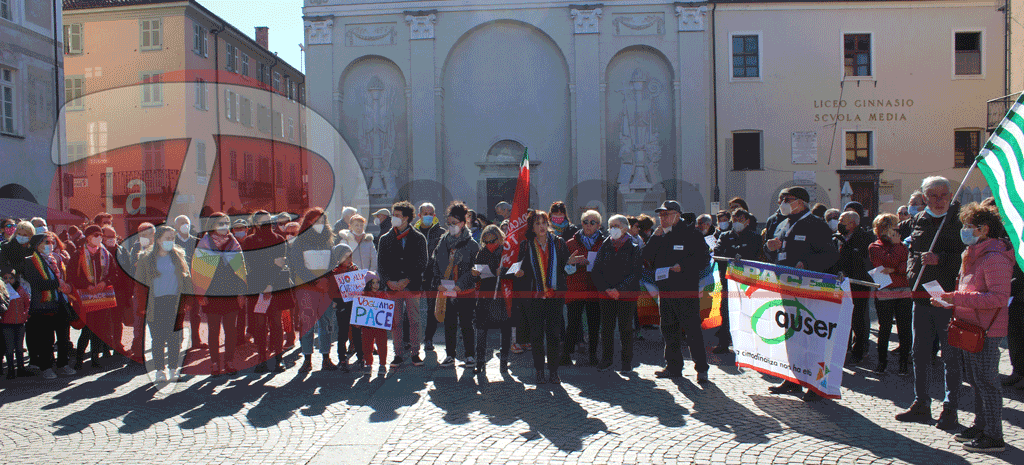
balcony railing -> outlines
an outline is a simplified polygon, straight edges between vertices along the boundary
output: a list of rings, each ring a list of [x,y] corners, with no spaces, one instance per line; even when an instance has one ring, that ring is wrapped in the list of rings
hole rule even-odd
[[[125,196],[138,192],[139,188],[134,185],[130,186],[128,184],[135,180],[140,180],[144,183],[147,194],[172,194],[178,180],[180,170],[164,169],[150,169],[146,170],[119,171],[113,173],[113,196]]]
[[[1016,93],[990,100],[987,103],[987,128],[989,132],[994,131],[995,129],[1001,122],[1010,108],[1015,102],[1020,93]]]

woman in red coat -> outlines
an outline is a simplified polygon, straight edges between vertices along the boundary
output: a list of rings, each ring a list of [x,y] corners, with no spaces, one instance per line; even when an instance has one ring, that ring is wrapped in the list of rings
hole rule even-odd
[[[587,210],[581,217],[582,227],[565,243],[571,256],[583,261],[573,274],[568,275],[566,301],[568,319],[567,324],[565,342],[560,364],[564,366],[572,365],[571,355],[582,340],[582,314],[586,312],[589,340],[588,349],[590,366],[598,366],[597,352],[600,329],[600,309],[597,290],[592,280],[590,270],[593,265],[587,260],[591,254],[596,255],[605,238],[600,229],[602,218],[601,214],[594,210]]]
[[[883,267],[882,272],[888,275],[892,282],[888,287],[876,291],[876,311],[878,315],[879,329],[877,343],[879,363],[875,371],[882,374],[886,370],[889,341],[893,323],[895,317],[899,339],[899,375],[906,375],[908,371],[909,356],[912,345],[912,304],[909,284],[906,273],[906,267],[909,251],[900,239],[898,231],[898,218],[892,213],[877,216],[873,222],[874,233],[878,239],[867,247],[873,267]]]

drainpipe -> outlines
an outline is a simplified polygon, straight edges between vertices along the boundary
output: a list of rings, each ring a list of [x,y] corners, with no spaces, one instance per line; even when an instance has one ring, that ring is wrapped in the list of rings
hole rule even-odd
[[[219,34],[225,30],[226,24],[222,21],[219,29],[215,29],[210,32],[214,35],[215,65],[214,63],[215,79],[215,104],[216,126],[216,134],[218,138],[221,136],[221,128],[220,95],[219,89],[220,81],[219,43]],[[215,141],[217,149],[218,171],[219,180],[218,181],[220,201],[220,206],[219,211],[223,211],[225,202],[224,199],[224,164],[220,162],[222,158],[221,153],[223,145],[219,139]]]
[[[711,47],[712,65],[712,81],[713,101],[712,101],[714,142],[713,146],[714,164],[714,178],[713,201],[720,202],[719,169],[720,171],[718,145],[719,141],[718,126],[717,97],[717,77],[716,32],[716,24],[717,18],[715,13],[716,11],[717,3],[712,3]]]
[[[268,70],[268,77],[272,91],[270,95],[269,112],[271,139],[271,159],[270,166],[271,178],[269,181],[272,186],[272,202],[275,209],[277,208],[276,199],[276,192],[277,186],[275,185],[276,165],[276,154],[275,150],[277,141],[273,126],[274,119],[273,104],[274,95],[273,80],[273,69],[279,62],[278,54],[274,52],[273,61]],[[282,137],[284,130],[284,123],[282,120]],[[300,174],[301,172],[301,160],[300,162]]]
[[[66,147],[63,146],[60,127],[62,106],[60,102],[61,85],[60,80],[60,49],[59,42],[57,9],[61,7],[56,0],[54,0],[52,11],[53,30],[54,34],[53,38],[54,58],[53,67],[54,73],[54,91],[55,99],[54,103],[55,113],[55,132],[57,140],[58,159],[57,168],[58,187],[59,197],[59,209],[63,212],[65,195],[64,188],[63,167],[62,162],[64,161],[61,154],[65,153]]]

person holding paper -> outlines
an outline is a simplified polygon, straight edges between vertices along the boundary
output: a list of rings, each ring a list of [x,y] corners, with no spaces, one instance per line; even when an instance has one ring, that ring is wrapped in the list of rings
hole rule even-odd
[[[909,283],[926,283],[937,281],[945,291],[955,289],[964,245],[959,236],[962,225],[958,217],[959,205],[951,205],[953,193],[949,181],[942,176],[932,176],[922,180],[921,191],[925,194],[926,209],[913,217],[907,266]],[[915,381],[915,401],[907,411],[896,415],[897,421],[931,423],[931,398],[928,391],[931,367],[933,342],[938,340],[942,349],[942,361],[945,374],[945,393],[942,412],[937,425],[940,429],[950,430],[959,426],[957,410],[961,378],[960,353],[948,345],[947,327],[952,315],[952,310],[932,305],[929,298],[915,295],[913,299],[913,347],[912,352]],[[925,291],[919,287],[911,291]]]
[[[520,243],[518,253],[523,265],[515,274],[514,290],[518,293],[528,293],[533,295],[524,304],[525,316],[530,322],[535,372],[535,383],[542,384],[549,380],[553,384],[560,384],[558,370],[560,359],[564,298],[560,294],[567,290],[566,277],[576,271],[576,265],[570,263],[569,253],[564,241],[550,231],[550,221],[547,212],[534,210],[528,214],[525,240]],[[547,357],[547,376],[544,369],[545,353]]]
[[[609,371],[613,364],[612,359],[614,352],[614,333],[616,322],[618,323],[621,349],[621,373],[632,373],[633,346],[634,342],[633,322],[636,312],[636,303],[640,290],[639,280],[641,273],[641,248],[632,241],[628,233],[629,223],[625,216],[616,214],[609,219],[608,227],[609,235],[598,251],[592,273],[593,284],[599,289],[603,289],[600,302],[601,322],[602,361],[598,371]],[[591,346],[595,345],[596,339],[591,339]]]
[[[441,366],[452,366],[455,362],[458,332],[461,327],[465,352],[465,367],[472,367],[476,366],[473,319],[476,302],[465,292],[474,288],[478,279],[472,272],[473,265],[480,249],[467,227],[468,208],[460,201],[454,201],[449,205],[446,215],[447,232],[440,238],[431,258],[433,281],[431,285],[441,293],[450,293],[446,295],[438,294],[437,299],[447,299],[444,321],[446,350],[446,358],[442,361]],[[451,297],[453,290],[456,295]]]
[[[979,328],[983,331],[983,344],[980,351],[974,352],[954,347],[949,349],[962,358],[966,374],[975,394],[974,405],[976,412],[974,424],[953,437],[967,451],[993,453],[1005,451],[1002,423],[1003,390],[998,379],[1001,344],[1008,331],[1008,303],[1011,293],[1010,282],[1015,261],[1013,248],[1009,241],[1001,237],[1003,228],[998,208],[971,203],[964,207],[958,218],[964,227],[959,232],[961,240],[967,247],[962,257],[963,262],[956,290],[941,295],[941,300],[953,305],[948,307],[934,297],[929,303],[952,311],[954,318]],[[944,346],[943,355],[948,349]]]
[[[23,286],[20,277],[14,268],[9,265],[0,265],[0,299],[4,300],[0,305],[6,305],[6,311],[0,313],[0,328],[4,342],[5,355],[7,359],[7,379],[14,379],[20,376],[31,376],[31,372],[26,371],[23,351],[25,331],[25,324],[29,318],[30,293],[27,286]]]
[[[500,372],[506,373],[511,344],[512,327],[519,318],[510,318],[505,301],[498,289],[498,277],[501,273],[500,265],[502,252],[501,247],[506,238],[498,226],[492,224],[484,228],[481,234],[482,245],[474,261],[475,266],[471,273],[480,278],[478,295],[475,308],[476,335],[476,353],[479,358],[473,372],[483,374],[486,362],[488,330],[499,329],[501,333]],[[480,266],[491,275],[484,277],[487,273],[479,271]],[[513,306],[512,311],[518,311],[519,306]],[[512,279],[512,276],[503,276],[502,279]]]
[[[564,366],[571,366],[573,362],[571,356],[576,350],[578,345],[582,340],[582,316],[586,313],[589,338],[588,350],[590,366],[598,366],[597,350],[599,346],[601,311],[598,301],[600,294],[594,284],[590,270],[594,264],[586,259],[593,255],[595,256],[607,237],[600,231],[602,215],[597,210],[586,210],[581,217],[582,226],[566,243],[571,259],[579,263],[575,273],[568,275],[566,300],[567,312],[567,319],[564,344],[560,364]]]
[[[411,351],[409,355],[414,366],[421,366],[423,362],[419,355],[421,336],[420,332],[419,293],[423,288],[422,276],[428,261],[427,241],[424,235],[411,226],[411,222],[414,217],[414,206],[407,201],[399,201],[392,206],[392,227],[379,239],[378,250],[378,274],[384,289],[395,303],[395,309],[393,325],[393,338],[395,357],[390,366],[394,368],[401,367],[407,354],[403,340],[405,322],[408,321]]]
[[[197,245],[191,265],[191,273],[195,290],[200,297],[198,301],[207,317],[209,336],[209,348],[211,364],[211,375],[218,376],[223,372],[232,373],[236,371],[233,363],[237,339],[237,314],[245,306],[245,299],[247,272],[240,244],[230,232],[230,218],[222,212],[214,212],[208,220],[214,229],[203,236]],[[223,327],[225,358],[221,359],[220,344]]]
[[[347,346],[348,342],[352,307],[352,300],[346,302],[340,292],[340,288],[333,282],[328,294],[334,301],[332,306],[336,316],[338,340],[337,351],[339,360],[338,369],[345,373],[350,372],[348,365]],[[354,264],[352,251],[345,242],[340,242],[332,248],[332,264],[335,260],[338,264],[332,271],[331,275],[337,275],[359,270]],[[357,360],[362,361],[362,339],[353,342],[360,348],[357,352]]]
[[[331,261],[335,237],[326,213],[321,208],[317,207],[307,211],[303,217],[300,233],[289,248],[287,258],[293,281],[296,286],[296,298],[298,318],[301,322],[301,331],[300,345],[304,358],[300,372],[308,372],[312,370],[312,357],[315,327],[319,334],[319,349],[322,356],[322,370],[333,370],[337,368],[330,358],[332,339],[332,332],[335,326],[335,313],[329,309],[331,302],[327,292],[337,284],[329,273],[338,263]]]
[[[849,278],[865,281],[871,280],[868,270],[872,268],[868,254],[868,248],[875,239],[874,235],[863,229],[859,213],[848,210],[841,214],[837,232],[831,237],[839,251],[838,269]],[[869,287],[851,283],[853,310],[851,323],[853,336],[849,341],[847,365],[857,365],[862,361],[869,347],[870,323],[868,311]]]
[[[753,217],[744,208],[738,208],[731,213],[732,227],[722,233],[714,250],[714,256],[734,258],[738,256],[742,260],[758,260],[761,249],[760,237],[757,233]],[[712,351],[716,354],[723,354],[729,351],[731,339],[729,320],[727,285],[725,277],[728,266],[719,266],[719,275],[723,290],[721,312],[723,323],[717,332],[718,344]]]
[[[160,383],[168,380],[175,381],[181,378],[180,355],[182,339],[181,325],[190,308],[179,308],[179,304],[183,302],[182,295],[193,293],[191,273],[186,261],[185,250],[175,244],[175,228],[163,225],[156,228],[154,245],[142,253],[137,265],[138,291],[148,290],[148,293],[137,292],[138,296],[148,294],[147,302],[142,309],[152,337],[152,366],[156,371],[153,382]]]
[[[259,359],[264,361],[255,367],[254,372],[261,373],[271,371],[282,372],[281,359],[284,331],[281,314],[285,310],[294,307],[294,297],[288,277],[288,273],[284,270],[286,246],[284,238],[273,231],[271,217],[268,211],[260,210],[253,214],[252,221],[254,232],[243,239],[242,246],[249,270],[247,303],[253,323],[253,334]],[[255,311],[261,298],[270,300],[264,312]]]
[[[339,236],[339,242],[345,243],[352,251],[352,264],[360,269],[377,273],[377,253],[374,236],[364,230],[367,224],[366,218],[358,214],[354,214],[348,219],[349,229],[342,230]],[[361,338],[362,326],[351,326],[352,340],[348,353],[352,353],[354,348],[361,361],[362,347]]]
[[[642,251],[642,259],[656,270],[663,269],[661,280],[655,280],[659,290],[659,307],[661,318],[661,329],[665,342],[666,369],[656,372],[658,378],[681,378],[684,361],[681,351],[682,331],[686,331],[687,342],[695,365],[698,382],[707,382],[709,366],[701,328],[699,297],[699,273],[710,264],[711,254],[702,234],[693,226],[688,226],[680,221],[682,214],[680,204],[673,200],[667,200],[655,211],[659,214],[660,225]]]
[[[882,267],[882,272],[892,281],[890,285],[877,291],[875,304],[879,325],[877,344],[878,362],[875,372],[884,373],[886,369],[889,343],[894,316],[899,338],[899,375],[906,375],[908,370],[910,351],[912,344],[912,307],[911,296],[906,274],[906,263],[909,253],[907,247],[902,243],[898,230],[898,218],[890,213],[877,216],[873,222],[873,228],[878,239],[867,247],[873,267]]]
[[[113,285],[112,276],[113,269],[117,267],[114,257],[106,248],[102,247],[102,230],[97,226],[91,225],[85,229],[86,241],[85,246],[77,250],[74,256],[72,256],[67,269],[67,281],[78,292],[89,294],[95,294],[106,289],[107,285]],[[104,312],[97,311],[79,314],[88,325],[82,329],[77,345],[75,369],[80,370],[85,354],[85,347],[89,345],[91,353],[92,367],[99,367],[99,355],[104,349],[105,344],[98,335],[93,332],[90,326],[97,331],[104,332],[102,326],[109,325],[109,319],[104,318]]]

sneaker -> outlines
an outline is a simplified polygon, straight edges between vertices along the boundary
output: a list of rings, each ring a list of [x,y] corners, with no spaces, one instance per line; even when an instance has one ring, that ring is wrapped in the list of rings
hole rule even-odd
[[[915,401],[908,410],[895,416],[896,421],[907,422],[928,423],[932,420],[930,408],[930,404]]]
[[[392,361],[390,364],[390,367],[395,368],[400,368],[404,361],[401,357],[396,356]]]
[[[57,374],[54,372],[52,368],[48,369],[47,369],[42,372],[42,376],[43,378],[48,380],[52,380],[57,378]]]
[[[976,426],[972,426],[964,430],[954,436],[954,440],[960,443],[966,443],[971,442],[978,438],[982,433],[982,429]]]
[[[162,383],[167,381],[167,378],[163,370],[157,370],[154,377],[154,383]]]
[[[658,371],[654,373],[657,378],[678,378],[682,376],[681,371],[677,371],[666,369]]]
[[[322,366],[321,370],[332,371],[337,370],[338,367],[332,361],[328,355],[324,355],[323,361],[322,362]]]
[[[973,452],[994,453],[1005,451],[1005,444],[1004,440],[990,438],[981,433],[977,438],[970,442],[963,445],[964,450]]]
[[[468,356],[465,361],[464,367],[474,367],[476,364],[475,357],[471,356]]]
[[[958,420],[957,410],[953,408],[944,405],[944,407],[939,417],[936,427],[943,430],[952,430],[960,427]]]
[[[441,362],[440,366],[450,366],[454,365],[455,361],[454,357],[450,356],[448,356]]]
[[[57,373],[63,375],[75,375],[77,372],[69,366],[65,365],[67,366],[62,367],[57,370]]]
[[[413,366],[423,366],[424,362],[419,356],[418,354],[413,354],[411,357],[411,361]]]
[[[772,394],[783,394],[801,392],[803,387],[800,384],[788,381],[784,381],[782,384],[775,386],[769,387],[768,391]]]
[[[709,381],[708,373],[706,372],[699,372],[696,379],[699,384],[708,383]]]

